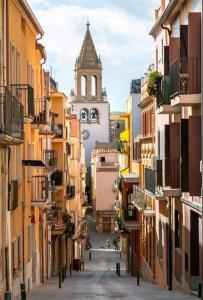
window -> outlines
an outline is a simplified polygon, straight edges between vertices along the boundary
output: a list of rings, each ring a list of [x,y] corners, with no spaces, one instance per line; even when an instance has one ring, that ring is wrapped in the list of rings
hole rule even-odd
[[[98,113],[97,109],[91,109],[90,114],[91,122],[95,122],[94,123],[98,122]]]
[[[10,81],[11,85],[19,84],[20,82],[20,54],[17,50],[14,45],[11,44],[10,49]]]
[[[32,87],[34,87],[34,70],[31,64],[27,63],[27,83]]]
[[[83,122],[87,122],[88,120],[88,113],[87,109],[81,109],[80,114],[80,120]]]
[[[101,157],[100,160],[101,162],[105,162],[105,157]]]
[[[96,96],[97,94],[97,78],[95,75],[91,77],[91,94],[92,96]]]
[[[81,75],[81,96],[87,96],[87,78],[84,74],[82,77]]]

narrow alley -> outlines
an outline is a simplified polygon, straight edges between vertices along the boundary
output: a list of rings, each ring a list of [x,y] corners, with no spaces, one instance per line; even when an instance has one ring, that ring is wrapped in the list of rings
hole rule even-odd
[[[61,289],[58,288],[58,279],[57,277],[50,280],[45,284],[34,290],[28,295],[28,300],[68,300],[79,299],[83,300],[96,299],[114,299],[151,300],[170,300],[171,298],[176,299],[192,300],[197,298],[174,291],[167,291],[159,288],[155,285],[140,281],[140,286],[137,286],[136,278],[128,275],[125,270],[125,257],[120,258],[120,254],[114,251],[113,246],[108,250],[106,246],[106,240],[109,239],[112,241],[114,237],[110,234],[101,234],[93,232],[90,233],[92,246],[91,253],[91,262],[89,259],[89,251],[86,251],[85,256],[85,270],[80,272],[74,271],[71,276],[67,273],[67,277],[63,283]],[[121,275],[119,278],[116,274],[116,262],[121,262]]]

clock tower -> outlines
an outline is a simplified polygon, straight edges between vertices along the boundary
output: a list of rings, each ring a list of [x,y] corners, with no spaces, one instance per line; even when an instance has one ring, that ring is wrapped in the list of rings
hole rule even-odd
[[[79,55],[76,60],[75,67],[75,90],[71,91],[70,99],[73,110],[76,112],[78,117],[81,121],[81,130],[83,137],[86,155],[85,156],[88,169],[90,174],[91,153],[93,148],[95,147],[96,142],[109,142],[109,137],[110,131],[109,127],[110,121],[110,105],[107,99],[106,90],[102,86],[102,65],[100,57],[97,54],[90,31],[89,21],[86,25],[86,31],[83,43]]]

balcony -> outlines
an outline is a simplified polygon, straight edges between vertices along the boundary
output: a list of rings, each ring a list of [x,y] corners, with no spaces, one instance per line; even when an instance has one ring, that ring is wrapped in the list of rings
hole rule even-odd
[[[134,186],[133,189],[133,203],[138,210],[141,211],[142,211],[143,215],[147,217],[151,217],[155,216],[155,212],[153,203],[153,199],[150,197],[148,197],[144,190],[143,191],[140,187]]]
[[[42,203],[46,203],[48,199],[49,193],[48,181],[48,177],[47,176],[43,176],[39,175],[41,176],[33,176],[32,179],[32,204],[37,204],[35,205]]]
[[[57,152],[55,150],[47,149],[43,151],[43,160],[46,167],[46,170],[52,170],[56,168],[57,166],[58,161]]]
[[[130,205],[129,204],[127,208],[124,208],[124,221],[126,222],[133,221],[137,221],[138,217],[138,212],[136,208],[135,208],[133,204]]]
[[[55,140],[63,138],[63,124],[53,124],[52,123],[51,128],[53,135],[53,141],[55,138]]]
[[[149,168],[145,168],[145,190],[149,192],[151,194],[155,195],[156,185],[156,170],[154,170]]]
[[[12,95],[16,97],[21,104],[23,105],[24,109],[24,116],[26,122],[29,119],[33,119],[34,117],[34,91],[32,87],[30,85],[26,84],[15,84],[11,85],[11,89]]]
[[[49,121],[49,102],[46,97],[43,99],[35,99],[34,103],[35,107],[35,112],[33,122],[33,124],[47,124]]]
[[[3,144],[16,145],[23,143],[24,138],[23,125],[23,121],[24,110],[23,106],[11,93],[6,87],[0,87],[0,144],[5,145]]]
[[[67,199],[71,199],[75,197],[75,186],[73,185],[67,185],[66,190],[66,197]]]
[[[59,170],[54,171],[51,175],[51,180],[53,184],[54,182],[54,186],[62,186],[63,184],[63,172]]]
[[[171,105],[174,106],[181,105],[186,106],[191,105],[200,104],[201,82],[201,74],[200,70],[201,66],[201,62],[199,58],[180,58],[175,60],[173,64],[171,64],[170,69],[170,91]]]

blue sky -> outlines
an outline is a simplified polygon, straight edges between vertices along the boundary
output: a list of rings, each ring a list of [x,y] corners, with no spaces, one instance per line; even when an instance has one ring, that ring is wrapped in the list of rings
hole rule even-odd
[[[69,95],[71,88],[74,88],[74,67],[75,59],[78,55],[82,44],[86,28],[86,24],[88,16],[91,24],[90,28],[97,52],[101,57],[103,65],[103,86],[107,88],[108,98],[111,104],[111,111],[125,110],[125,102],[129,94],[129,88],[131,79],[140,78],[147,69],[149,64],[154,63],[154,41],[148,34],[153,23],[154,13],[154,9],[158,7],[160,0],[57,0],[27,0],[37,17],[45,32],[43,39],[43,43],[46,47],[48,58],[46,66],[47,70],[52,68],[52,75],[59,84],[60,90]]]

